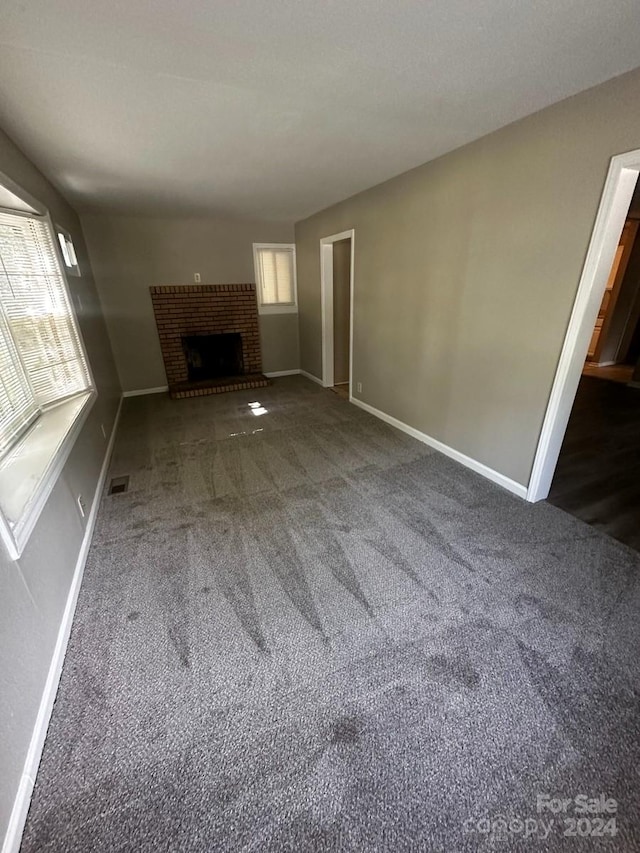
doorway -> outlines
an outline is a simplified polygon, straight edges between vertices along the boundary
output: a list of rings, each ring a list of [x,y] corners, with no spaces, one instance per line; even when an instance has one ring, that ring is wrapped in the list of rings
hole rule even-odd
[[[573,308],[550,395],[532,468],[526,499],[532,501],[542,500],[548,497],[572,409],[599,315],[640,171],[640,150],[635,150],[612,158]]]
[[[640,326],[640,184],[635,189],[602,299],[548,497],[549,502],[640,551],[640,391],[632,381],[640,355],[634,345]]]
[[[597,377],[624,376],[624,369],[611,370],[618,365],[626,365],[635,324],[633,320],[638,300],[638,285],[640,269],[640,241],[638,237],[638,227],[640,223],[640,189],[637,185],[615,255],[588,350],[586,366],[582,373]]]
[[[352,389],[353,321],[354,265],[354,244],[355,234],[354,229],[320,239],[321,276],[322,324],[322,383],[324,387],[330,388],[346,399],[351,399]]]

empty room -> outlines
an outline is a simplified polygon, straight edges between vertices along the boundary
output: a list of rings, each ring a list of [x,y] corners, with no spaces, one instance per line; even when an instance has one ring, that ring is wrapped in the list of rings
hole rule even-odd
[[[0,17],[0,840],[3,853],[115,851],[313,851],[640,850],[640,568],[638,299],[640,272],[635,242],[640,164],[640,17],[635,0],[517,4],[507,0],[331,3],[293,2],[2,0]]]

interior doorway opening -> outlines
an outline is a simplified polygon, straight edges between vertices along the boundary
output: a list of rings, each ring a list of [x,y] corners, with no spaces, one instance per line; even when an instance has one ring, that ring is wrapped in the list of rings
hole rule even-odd
[[[640,184],[635,189],[615,254],[594,328],[548,497],[549,502],[640,551],[640,381],[634,381],[634,373],[640,379],[640,212]]]
[[[571,412],[587,358],[596,324],[602,305],[640,171],[640,149],[612,157],[606,179],[603,193],[554,380],[537,447],[527,491],[527,501],[537,501],[548,497]]]
[[[322,382],[324,387],[330,388],[346,399],[351,399],[352,389],[354,265],[354,229],[324,238],[320,241],[321,273],[322,324],[322,361],[323,365]]]
[[[630,381],[638,355],[634,340],[640,314],[640,184],[635,189],[608,279],[590,342],[583,374],[599,378],[611,379],[615,381]]]

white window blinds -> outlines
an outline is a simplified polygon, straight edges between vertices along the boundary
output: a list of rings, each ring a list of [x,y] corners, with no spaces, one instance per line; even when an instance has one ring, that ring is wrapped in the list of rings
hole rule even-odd
[[[0,450],[7,447],[18,432],[26,427],[38,410],[84,390],[90,385],[89,375],[73,314],[55,250],[51,231],[46,220],[0,212],[0,302],[2,307],[0,323],[0,348],[2,388],[0,422]]]
[[[4,451],[20,433],[24,429],[35,419],[38,413],[38,407],[32,394],[6,323],[4,315],[0,311],[0,454]]]
[[[294,247],[284,247],[272,248],[259,247],[255,248],[260,305],[295,305],[294,272]]]

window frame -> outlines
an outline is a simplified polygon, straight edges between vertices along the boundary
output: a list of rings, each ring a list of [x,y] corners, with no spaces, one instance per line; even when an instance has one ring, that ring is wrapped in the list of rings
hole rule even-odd
[[[256,296],[259,315],[277,314],[298,313],[297,274],[296,251],[296,243],[253,243],[254,274],[256,282]],[[263,249],[284,250],[282,249],[290,250],[292,255],[293,295],[294,299],[292,303],[263,304],[261,300],[262,288],[261,277],[259,272],[260,268],[258,261],[258,251]]]
[[[66,231],[54,225],[49,210],[6,176],[0,172],[0,186],[19,198],[30,210],[22,208],[0,207],[2,211],[13,215],[40,219],[49,230],[59,271],[87,370],[88,383],[87,388],[75,394],[40,408],[40,414],[0,456],[0,536],[12,561],[19,559],[75,444],[98,395],[92,368],[88,355],[82,328],[73,297],[68,277],[72,273],[66,265],[57,234],[62,233],[70,237]],[[18,517],[11,523],[5,509],[11,495],[24,480],[25,472],[33,486],[20,508]]]

